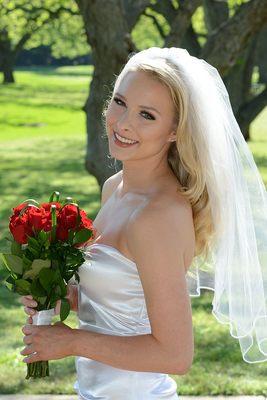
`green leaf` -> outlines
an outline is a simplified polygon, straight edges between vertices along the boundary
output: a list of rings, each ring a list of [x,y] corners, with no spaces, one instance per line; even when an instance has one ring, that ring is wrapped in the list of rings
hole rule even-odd
[[[59,281],[59,283],[61,290],[61,294],[62,296],[66,296],[67,294],[67,286],[61,278]]]
[[[92,235],[91,230],[87,229],[83,228],[85,229],[82,229],[75,234],[73,241],[74,244],[82,243],[85,242],[90,239],[91,235]]]
[[[23,262],[22,258],[12,254],[5,254],[1,253],[5,266],[12,272],[16,273],[17,274],[23,274]]]
[[[7,288],[8,289],[11,291],[13,291],[13,287],[15,283],[15,280],[10,274],[4,282],[3,282],[4,284]]]
[[[31,286],[31,294],[35,297],[42,297],[47,295],[47,293],[46,291],[41,284],[38,277],[37,277],[32,281]]]
[[[55,293],[60,296],[61,296],[61,289],[60,285],[57,285],[55,288]]]
[[[33,253],[33,256],[38,258],[40,256],[39,253],[41,253],[34,248],[29,245],[27,249],[28,249],[29,253],[30,251],[32,255]]]
[[[27,257],[25,254],[23,254],[22,259],[25,266],[26,267],[30,267],[32,263],[32,262],[33,261],[28,258]]]
[[[11,252],[13,255],[22,256],[23,254],[22,248],[21,244],[17,243],[19,242],[13,241],[11,245]]]
[[[40,246],[38,242],[35,238],[32,237],[28,237],[28,244],[33,248],[38,251],[40,251]]]
[[[24,279],[19,279],[15,280],[16,287],[17,286],[24,289],[25,290],[30,291],[31,284],[30,283],[30,282]]]
[[[17,279],[15,282],[15,288],[16,292],[17,292],[22,295],[26,295],[31,294],[31,284],[27,280],[21,279]]]
[[[39,279],[42,286],[48,291],[50,291],[53,283],[55,282],[57,278],[57,274],[55,270],[44,268],[40,271],[39,275]]]
[[[44,232],[46,231],[41,230],[40,232],[39,230],[37,237],[38,237],[38,241],[42,244],[43,244],[47,241],[48,237],[48,233]]]
[[[40,259],[35,259],[32,263],[31,268],[32,269],[28,270],[23,274],[23,278],[29,278],[27,277],[33,278],[38,275],[42,268],[50,268],[51,266],[51,260],[47,259],[46,260]]]
[[[63,321],[67,318],[70,312],[70,305],[67,299],[63,298],[61,299],[60,316],[60,320]]]
[[[15,279],[11,276],[7,276],[9,277],[5,280],[9,283],[14,284],[15,283]]]
[[[36,299],[40,304],[44,305],[47,299],[47,296],[45,296],[41,297],[43,296],[39,297]]]

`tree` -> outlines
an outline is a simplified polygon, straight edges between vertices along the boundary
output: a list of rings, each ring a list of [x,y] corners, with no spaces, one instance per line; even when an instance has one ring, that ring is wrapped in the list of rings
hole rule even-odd
[[[4,76],[3,83],[12,83],[15,81],[13,71],[16,59],[18,55],[28,42],[33,39],[38,32],[53,21],[67,14],[78,15],[77,4],[70,0],[33,0],[29,2],[25,0],[2,0],[0,8],[0,68]]]
[[[87,151],[85,164],[88,171],[96,177],[101,188],[105,179],[114,173],[108,161],[108,145],[102,141],[104,130],[101,117],[104,102],[109,95],[115,75],[119,74],[122,66],[126,61],[129,53],[140,50],[133,39],[138,22],[142,17],[152,21],[157,30],[163,46],[184,47],[193,55],[204,59],[218,69],[227,86],[234,110],[248,136],[248,127],[251,121],[266,103],[266,89],[258,93],[253,93],[251,78],[255,63],[259,65],[260,76],[259,80],[266,85],[266,56],[261,58],[263,42],[263,36],[267,20],[267,0],[252,0],[244,2],[231,0],[227,1],[207,0],[179,0],[174,1],[156,0],[111,0],[107,2],[103,0],[76,0],[84,21],[88,44],[91,46],[94,63],[94,72],[90,87],[90,93],[84,108],[87,118]]]

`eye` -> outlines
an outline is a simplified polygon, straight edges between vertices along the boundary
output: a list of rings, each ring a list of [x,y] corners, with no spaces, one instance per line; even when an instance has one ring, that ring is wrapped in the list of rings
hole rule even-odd
[[[123,101],[116,97],[114,97],[114,101],[119,105],[121,104],[118,104],[118,101],[122,103],[125,103]]]
[[[146,118],[145,116],[145,119],[155,120],[154,116],[151,114],[145,111],[141,111],[141,113],[145,114],[150,118]],[[122,103],[125,104],[122,100],[116,97],[114,97],[114,101],[119,105],[122,105],[117,102],[120,102]]]
[[[149,116],[150,117],[145,119],[148,119],[155,120],[154,116],[153,116],[149,113],[145,111],[143,111],[141,112]]]

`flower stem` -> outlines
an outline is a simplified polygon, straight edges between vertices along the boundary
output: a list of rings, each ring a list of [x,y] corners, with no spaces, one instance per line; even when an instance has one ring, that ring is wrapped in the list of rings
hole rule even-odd
[[[25,378],[25,379],[34,378],[42,378],[48,376],[49,376],[49,362],[47,361],[38,361],[31,363],[27,363],[27,374]]]

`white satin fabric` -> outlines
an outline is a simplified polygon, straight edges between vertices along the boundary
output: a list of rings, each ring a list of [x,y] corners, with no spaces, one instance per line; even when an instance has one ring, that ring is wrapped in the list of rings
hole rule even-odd
[[[135,263],[127,258],[118,250],[111,246],[100,243],[93,243],[86,248],[86,259],[79,269],[80,282],[78,286],[78,308],[79,328],[100,333],[121,336],[129,336],[152,333],[147,313],[143,289]],[[178,400],[177,384],[168,374],[155,372],[143,372],[121,369],[84,357],[75,357],[75,363],[77,374],[77,379],[73,387],[77,392],[81,399],[95,400]]]

